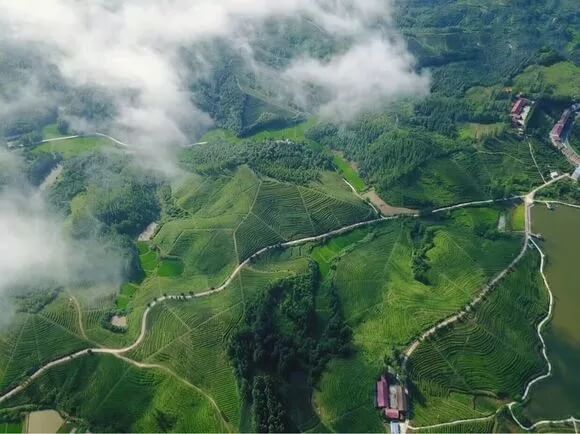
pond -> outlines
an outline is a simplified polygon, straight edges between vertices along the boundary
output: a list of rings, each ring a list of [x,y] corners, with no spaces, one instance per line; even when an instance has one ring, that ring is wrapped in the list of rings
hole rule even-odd
[[[530,399],[523,409],[523,415],[531,421],[562,419],[572,416],[580,417],[580,375],[578,371],[580,363],[580,273],[576,267],[580,267],[580,209],[564,206],[558,206],[553,210],[549,210],[543,205],[537,204],[532,210],[534,232],[542,234],[544,239],[541,246],[547,257],[545,273],[554,297],[554,308],[552,320],[548,323],[543,332],[548,350],[548,355],[553,367],[553,375],[535,384],[530,391]]]

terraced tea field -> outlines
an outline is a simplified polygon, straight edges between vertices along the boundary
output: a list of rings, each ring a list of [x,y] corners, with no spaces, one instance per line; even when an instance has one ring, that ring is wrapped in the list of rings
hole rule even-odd
[[[84,339],[79,329],[78,313],[74,305],[65,294],[38,313],[17,313],[9,328],[3,328],[0,337],[0,389],[5,390],[17,384],[44,364],[63,354],[69,354],[92,345]]]
[[[545,362],[539,351],[539,340],[536,333],[536,326],[546,314],[548,306],[548,296],[538,271],[540,255],[530,252],[484,301],[457,324],[445,329],[421,343],[408,362],[409,377],[415,397],[413,411],[413,426],[428,425],[460,419],[476,418],[492,414],[500,403],[520,398],[526,383],[546,369]]]
[[[428,283],[417,280],[411,266],[416,247],[411,231],[413,219],[386,220],[324,241],[272,250],[249,262],[224,290],[210,296],[185,300],[167,300],[152,307],[142,340],[119,358],[101,354],[88,355],[51,369],[5,405],[11,406],[26,402],[48,402],[74,414],[105,430],[229,430],[248,425],[247,407],[242,402],[231,362],[226,352],[228,338],[243,317],[247,302],[277,279],[306,272],[310,258],[318,262],[323,279],[336,288],[347,324],[353,329],[354,352],[350,357],[331,360],[315,390],[309,384],[288,393],[304,398],[306,405],[289,407],[300,426],[310,429],[316,426],[339,431],[383,431],[383,424],[368,399],[376,377],[382,370],[385,356],[409,343],[417,334],[463,307],[491,277],[506,266],[519,251],[521,240],[518,235],[487,236],[489,228],[495,228],[501,211],[491,208],[474,208],[423,220],[433,235],[432,245],[425,251]],[[140,336],[142,314],[151,301],[166,294],[189,295],[219,286],[240,262],[262,247],[313,235],[374,217],[372,209],[338,184],[327,183],[301,187],[257,178],[248,168],[242,168],[230,177],[206,180],[193,177],[189,180],[196,193],[183,186],[173,194],[188,208],[183,217],[165,222],[151,242],[138,244],[145,281],[124,287],[120,296],[110,288],[74,291],[81,310],[70,300],[49,304],[31,323],[35,326],[48,319],[80,340],[50,345],[58,351],[46,356],[37,348],[38,359],[47,361],[88,346],[102,345],[108,348],[125,348]],[[496,400],[479,397],[475,412],[472,397],[453,389],[453,400],[446,396],[441,405],[460,414],[488,414]],[[123,333],[115,333],[102,327],[102,317],[121,302],[126,310],[128,329]],[[323,291],[316,295],[316,313],[322,324],[327,317],[328,297]],[[124,416],[118,416],[113,404],[132,394],[139,394]],[[196,409],[189,417],[176,416],[190,405]],[[40,329],[35,339],[50,337],[50,332]],[[97,376],[110,375],[105,384],[97,384]],[[42,365],[29,362],[29,373]],[[13,336],[33,334],[16,329]],[[21,340],[29,352],[30,340]],[[170,397],[172,392],[178,395],[176,403]],[[78,390],[71,391],[74,383],[80,384]],[[484,342],[485,333],[476,337]],[[70,380],[63,372],[72,372]],[[115,375],[105,373],[115,368]]]
[[[509,237],[492,241],[476,235],[468,220],[480,221],[494,212],[482,210],[470,210],[467,217],[465,210],[454,213],[449,221],[431,223],[435,229],[434,245],[427,253],[430,285],[426,285],[414,279],[410,264],[413,250],[408,227],[399,220],[383,224],[373,237],[339,258],[336,271],[329,274],[342,300],[345,316],[354,333],[354,342],[357,352],[349,360],[332,360],[315,393],[315,404],[324,425],[340,431],[351,431],[362,426],[369,430],[379,429],[380,419],[369,405],[369,391],[374,390],[374,381],[384,367],[384,358],[395,348],[402,348],[415,336],[435,323],[457,311],[471,300],[492,276],[511,262],[521,248],[521,238]],[[467,398],[457,403],[455,411],[459,414],[473,407],[472,402]]]
[[[204,396],[188,385],[159,369],[144,369],[136,367],[112,356],[95,356],[77,359],[64,366],[56,367],[44,375],[10,403],[14,406],[34,402],[46,405],[55,405],[88,421],[96,431],[133,431],[158,432],[171,430],[183,432],[214,431],[228,431],[228,424],[215,406]]]

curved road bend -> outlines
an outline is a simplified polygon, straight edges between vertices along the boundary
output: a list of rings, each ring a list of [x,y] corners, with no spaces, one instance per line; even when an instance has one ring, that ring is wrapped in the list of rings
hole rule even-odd
[[[545,256],[537,244],[531,237],[532,222],[531,209],[534,203],[535,194],[540,190],[552,184],[565,178],[571,178],[571,174],[563,174],[537,187],[524,196],[515,196],[514,198],[524,198],[525,210],[525,221],[524,242],[521,250],[517,257],[503,270],[490,281],[487,285],[486,284],[475,299],[474,299],[458,313],[444,320],[427,330],[418,338],[411,343],[404,353],[403,366],[405,370],[407,361],[420,344],[423,341],[435,333],[441,328],[458,321],[480,302],[507,273],[514,266],[522,259],[530,242],[537,248],[541,256],[541,260],[540,271],[549,294],[550,298],[550,305],[548,314],[539,324],[537,330],[542,346],[542,353],[548,365],[548,372],[532,380],[526,385],[524,398],[528,394],[531,386],[538,381],[551,375],[551,364],[547,356],[547,350],[544,339],[541,335],[541,330],[552,314],[553,298],[549,285],[543,271]],[[486,419],[493,415],[481,418],[469,419],[452,421],[431,426],[419,427],[413,427],[408,420],[404,423],[405,429],[423,429],[455,425],[460,423]],[[519,426],[523,429],[532,429],[539,425],[548,423],[551,421],[542,421],[538,422],[531,427],[525,427],[514,417]],[[460,206],[453,206],[432,211],[437,212],[442,210],[455,209]],[[514,401],[507,406],[512,412],[512,407],[516,402]],[[490,203],[487,201],[482,202],[473,202],[470,204]]]
[[[388,217],[382,217],[349,225],[323,234],[268,246],[257,251],[237,266],[228,278],[220,287],[192,295],[174,295],[158,297],[149,304],[142,317],[140,334],[135,342],[127,347],[118,349],[110,348],[88,348],[47,363],[20,384],[0,397],[0,403],[15,395],[25,388],[33,381],[51,368],[65,363],[70,360],[92,353],[103,353],[117,355],[126,360],[133,360],[120,355],[135,348],[144,340],[146,333],[147,317],[152,308],[157,304],[167,300],[190,299],[207,296],[224,290],[250,261],[268,251],[277,248],[294,246],[305,243],[318,241],[328,237],[339,235],[357,228],[387,220],[398,219],[400,215]],[[468,202],[432,210],[432,214],[466,207],[524,198],[526,207],[525,220],[526,220],[524,242],[522,249],[516,258],[502,271],[484,287],[477,297],[473,300],[460,312],[442,321],[425,332],[408,347],[404,354],[403,368],[405,367],[408,359],[422,341],[442,327],[455,322],[461,318],[472,308],[492,289],[495,284],[505,276],[511,267],[521,260],[527,248],[531,232],[531,216],[530,209],[534,202],[535,193],[553,183],[565,178],[571,178],[570,174],[563,174],[539,186],[524,196],[515,196],[508,198]],[[125,147],[129,145],[110,136],[102,133],[83,135],[88,136],[92,135],[107,138],[120,145]],[[78,135],[45,140],[41,143],[76,138],[83,136]],[[135,365],[139,367],[139,362],[133,361]],[[406,425],[412,428],[407,421]],[[419,217],[416,213],[413,217]]]
[[[134,343],[124,348],[91,348],[82,350],[47,363],[36,371],[19,385],[4,394],[0,396],[0,403],[12,397],[24,389],[33,381],[39,377],[45,372],[53,367],[57,366],[79,357],[87,355],[91,352],[118,355],[131,351],[140,345],[144,339],[147,331],[147,318],[152,308],[159,303],[168,300],[192,299],[207,296],[224,290],[235,278],[243,268],[253,259],[273,249],[283,247],[289,247],[311,242],[319,241],[325,238],[343,234],[357,228],[377,223],[383,221],[396,219],[402,216],[397,215],[388,217],[382,216],[382,217],[353,224],[319,235],[286,242],[264,247],[253,254],[237,266],[223,284],[215,289],[190,295],[174,295],[162,296],[157,298],[151,302],[144,312],[142,317],[140,334]],[[432,212],[438,212],[494,202],[494,200],[469,202],[435,210]],[[80,136],[71,136],[66,138],[61,138],[61,140]],[[411,217],[418,217],[417,213]],[[499,202],[507,199],[498,199]],[[48,139],[54,141],[59,139]],[[401,215],[408,217],[410,215]],[[109,136],[101,135],[108,138]]]
[[[47,363],[36,371],[19,385],[1,396],[0,397],[0,403],[6,400],[20,392],[41,375],[53,367],[66,363],[71,360],[93,353],[99,353],[110,354],[119,356],[124,353],[129,352],[141,344],[145,337],[147,330],[147,318],[152,308],[158,304],[166,300],[176,300],[191,299],[203,297],[222,291],[231,283],[244,267],[253,259],[271,250],[282,247],[289,247],[311,242],[319,241],[325,238],[342,234],[357,228],[377,223],[382,221],[395,219],[399,216],[383,217],[353,224],[319,235],[286,242],[273,245],[263,248],[253,254],[237,266],[222,285],[214,289],[192,295],[174,295],[162,296],[157,298],[151,302],[144,312],[142,317],[140,334],[134,343],[124,348],[88,348]],[[139,362],[131,361],[136,366],[146,366]],[[122,356],[122,359],[127,361],[133,360]]]

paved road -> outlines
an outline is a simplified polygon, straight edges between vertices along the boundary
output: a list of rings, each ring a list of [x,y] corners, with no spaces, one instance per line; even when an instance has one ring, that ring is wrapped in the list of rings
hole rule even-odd
[[[165,300],[189,300],[210,295],[224,290],[251,260],[273,249],[295,246],[306,243],[319,241],[326,238],[342,234],[357,228],[400,217],[400,215],[388,217],[382,217],[353,224],[319,235],[286,242],[268,246],[259,250],[238,265],[222,285],[214,289],[192,295],[177,295],[161,296],[150,302],[142,317],[140,334],[134,343],[124,348],[89,348],[47,363],[22,383],[0,397],[0,403],[15,395],[24,389],[33,381],[51,368],[66,363],[71,360],[91,354],[112,354],[138,367],[159,368],[165,370],[169,369],[159,365],[144,364],[121,355],[130,351],[140,345],[146,336],[147,328],[147,318],[152,308]],[[404,354],[403,368],[405,366],[409,358],[419,345],[423,341],[441,328],[458,321],[480,302],[484,297],[523,257],[530,241],[531,229],[531,206],[533,205],[536,192],[560,180],[571,176],[568,174],[564,174],[541,185],[523,196],[515,196],[508,198],[467,202],[440,208],[433,210],[432,213],[438,213],[467,207],[519,199],[523,198],[526,208],[524,242],[521,250],[515,259],[503,270],[495,276],[463,310],[444,320],[427,330],[408,347]],[[83,136],[93,135],[106,138],[121,146],[126,147],[130,145],[100,132]],[[77,138],[82,136],[78,135],[44,140],[47,142]],[[195,388],[201,390],[172,372],[170,373]],[[413,427],[406,421],[405,425],[412,429]],[[206,395],[216,407],[215,401]],[[448,424],[456,424],[463,421],[455,421]],[[527,384],[526,393],[531,385]]]
[[[570,174],[564,174],[544,183],[523,196],[516,196],[524,199],[525,209],[525,223],[524,242],[521,250],[515,259],[503,270],[497,275],[482,289],[477,297],[473,300],[461,311],[437,324],[425,332],[410,345],[404,353],[403,367],[405,368],[408,360],[412,354],[424,340],[433,335],[440,329],[461,319],[481,301],[493,288],[523,257],[530,243],[539,251],[541,258],[540,271],[549,294],[550,301],[548,315],[538,324],[537,332],[542,345],[542,353],[548,365],[548,372],[537,377],[529,382],[526,386],[522,400],[526,398],[533,384],[551,375],[552,367],[547,355],[547,349],[541,331],[551,317],[553,305],[553,297],[547,280],[544,274],[545,255],[532,237],[532,222],[531,209],[534,203],[535,194],[542,189],[565,178],[570,178]],[[413,427],[407,419],[405,426],[410,429],[424,429],[437,428],[445,426],[451,426],[466,422],[489,419],[493,414],[482,418],[464,419],[429,426]],[[512,411],[512,416],[522,429],[529,430],[543,424],[551,423],[549,421],[540,421],[530,427],[526,427],[517,420]],[[511,412],[515,401],[507,405]],[[454,209],[459,206],[452,206],[443,209]],[[484,201],[474,203],[488,203]]]
[[[100,137],[105,138],[123,147],[130,147],[130,145],[104,133],[94,132],[95,133],[90,133],[74,135],[65,136],[42,140],[40,143],[48,143],[73,139],[87,137]]]
[[[342,234],[358,228],[397,218],[395,215],[394,217],[383,217],[356,223],[319,235],[281,243],[265,247],[256,252],[238,265],[222,285],[214,289],[192,295],[175,295],[161,296],[150,302],[143,314],[141,322],[141,329],[138,338],[130,345],[124,348],[93,348],[85,349],[49,362],[35,372],[27,379],[22,383],[0,397],[0,403],[17,394],[25,388],[33,381],[50,369],[68,362],[74,359],[91,354],[110,354],[119,356],[132,350],[139,346],[145,338],[147,331],[147,318],[152,309],[158,304],[167,300],[189,300],[207,296],[224,290],[233,281],[243,268],[253,259],[273,249],[294,246],[310,242],[318,241],[330,237]],[[133,365],[140,366],[140,363],[126,357],[121,357],[125,360],[132,360]]]

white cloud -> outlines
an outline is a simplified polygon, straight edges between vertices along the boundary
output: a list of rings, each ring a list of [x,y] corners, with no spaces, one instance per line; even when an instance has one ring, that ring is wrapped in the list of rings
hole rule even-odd
[[[291,92],[300,95],[311,83],[327,90],[329,97],[323,101],[322,112],[329,115],[341,113],[342,119],[397,96],[414,95],[425,91],[427,78],[412,72],[413,60],[398,38],[379,36],[374,24],[378,21],[389,24],[391,13],[389,0],[124,0],[96,0],[89,2],[73,0],[0,0],[0,23],[3,29],[2,37],[43,47],[45,53],[71,84],[103,87],[115,95],[119,113],[114,126],[116,133],[122,134],[148,156],[156,155],[156,148],[187,142],[184,126],[189,130],[208,126],[210,119],[193,106],[184,79],[185,72],[180,57],[180,49],[216,38],[228,40],[234,47],[247,47],[262,23],[268,20],[300,17],[307,20],[330,36],[350,40],[351,44],[346,51],[322,62],[316,59],[303,58],[296,61],[282,76],[298,87]],[[168,159],[165,152],[159,159]]]
[[[70,237],[62,217],[49,210],[40,192],[28,184],[22,172],[23,163],[14,154],[0,150],[0,170],[3,176],[0,177],[0,232],[2,239],[0,246],[0,312],[7,313],[5,295],[15,290],[56,287],[65,287],[104,284],[109,286],[109,291],[115,289],[122,281],[125,262],[122,252],[109,244],[95,239],[75,240]]]
[[[0,43],[31,46],[43,54],[45,63],[55,66],[69,85],[102,88],[105,95],[113,95],[117,114],[109,132],[135,145],[136,160],[165,173],[175,173],[173,148],[192,139],[192,132],[208,126],[212,121],[192,103],[189,87],[192,77],[203,77],[210,66],[195,46],[218,38],[245,55],[247,63],[269,80],[268,88],[278,90],[281,98],[307,101],[305,96],[312,87],[322,89],[323,98],[314,109],[329,117],[345,120],[397,98],[426,93],[429,78],[413,71],[413,60],[390,23],[390,0],[12,0],[0,0]],[[49,212],[40,197],[27,188],[0,187],[0,230],[3,237],[0,249],[0,294],[17,283],[52,282],[59,284],[70,284],[93,269],[95,277],[114,279],[119,269],[116,257],[107,254],[98,243],[76,243],[67,238],[63,221]],[[252,45],[264,24],[288,18],[306,20],[330,38],[341,42],[342,51],[322,60],[299,55],[285,71],[273,71],[258,62],[252,52]],[[18,102],[0,107],[0,115],[33,104],[42,105],[56,97],[39,89],[32,76],[30,88],[18,92]],[[192,72],[182,59],[183,48],[197,59],[198,70]],[[77,121],[90,128],[86,118]]]
[[[288,78],[297,82],[303,86],[313,85],[322,88],[328,96],[320,108],[321,115],[329,119],[348,120],[366,110],[380,109],[382,105],[400,97],[416,95],[424,95],[428,92],[429,78],[426,74],[418,74],[413,71],[414,60],[400,43],[388,43],[380,39],[374,39],[355,46],[343,54],[334,57],[327,62],[309,58],[300,59],[293,63],[285,73]]]

